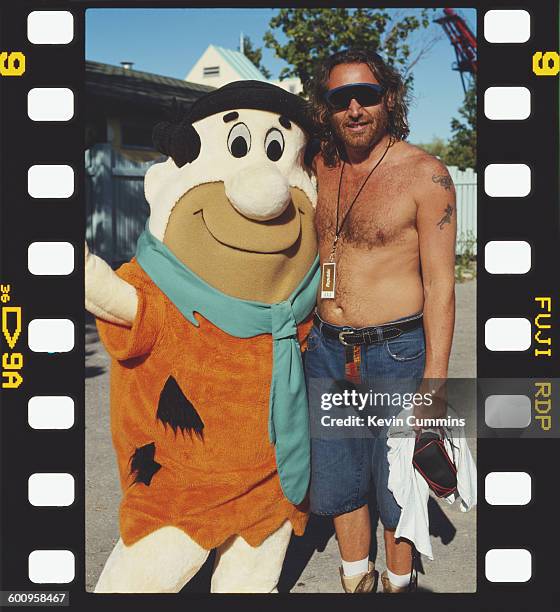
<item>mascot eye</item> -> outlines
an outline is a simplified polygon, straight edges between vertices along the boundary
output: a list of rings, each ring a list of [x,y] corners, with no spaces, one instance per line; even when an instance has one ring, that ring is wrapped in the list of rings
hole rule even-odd
[[[284,139],[283,135],[281,131],[277,129],[271,129],[267,134],[265,140],[265,146],[267,157],[272,161],[278,161],[281,157],[283,153],[284,149]]]
[[[251,137],[248,127],[243,123],[238,123],[232,127],[228,135],[228,140],[227,142],[229,151],[234,157],[239,158],[244,157],[250,149],[251,143]]]

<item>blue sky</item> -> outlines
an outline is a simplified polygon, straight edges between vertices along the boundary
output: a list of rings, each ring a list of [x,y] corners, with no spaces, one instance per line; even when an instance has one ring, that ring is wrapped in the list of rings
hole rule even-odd
[[[237,50],[241,31],[250,37],[254,45],[263,47],[263,63],[272,73],[275,79],[286,62],[275,57],[273,51],[265,48],[261,39],[277,9],[90,9],[86,11],[86,59],[116,65],[123,61],[133,61],[135,69],[183,79],[210,43]],[[414,143],[431,141],[434,136],[446,139],[450,136],[450,121],[463,101],[463,92],[458,72],[452,70],[451,66],[455,59],[453,48],[439,25],[433,24],[430,31],[439,38],[428,54],[413,69],[415,82],[414,99],[409,116],[411,128],[410,141]],[[476,33],[476,11],[472,9],[458,9],[471,28]],[[410,38],[413,49],[424,34]],[[282,33],[276,30],[275,35],[282,41]],[[438,16],[444,13],[439,9]]]

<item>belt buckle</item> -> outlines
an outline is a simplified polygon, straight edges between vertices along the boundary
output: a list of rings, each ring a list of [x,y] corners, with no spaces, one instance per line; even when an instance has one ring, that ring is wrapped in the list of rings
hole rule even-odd
[[[345,341],[343,337],[346,334],[352,334],[353,332],[354,331],[346,330],[347,331],[342,331],[338,334],[339,342],[345,346],[353,346],[353,345]]]

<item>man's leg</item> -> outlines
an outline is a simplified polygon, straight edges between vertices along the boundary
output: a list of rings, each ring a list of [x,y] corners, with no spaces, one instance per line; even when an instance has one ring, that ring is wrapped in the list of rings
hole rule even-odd
[[[393,574],[400,575],[410,575],[412,560],[412,547],[409,542],[400,538],[397,541],[394,536],[396,529],[384,529],[384,535],[386,554],[387,567]]]
[[[339,548],[342,560],[349,562],[356,562],[368,557],[371,537],[371,530],[368,506],[364,505],[356,510],[334,517],[334,524]]]
[[[209,551],[202,548],[181,530],[175,527],[164,527],[152,533],[130,546],[125,546],[121,538],[116,544],[103,569],[94,591],[98,593],[174,593],[179,591],[198,571],[207,559]]]
[[[388,480],[389,470],[386,445],[386,440],[383,436],[376,440],[376,448],[374,454],[374,466],[373,470],[375,479],[377,501],[380,518],[384,528],[384,538],[385,544],[387,573],[383,573],[381,578],[385,592],[397,592],[408,589],[412,565],[412,546],[407,540],[395,539],[394,534],[400,518],[401,509],[396,502],[392,493],[388,488]]]
[[[277,592],[277,586],[285,556],[290,541],[292,530],[292,524],[287,520],[280,528],[269,536],[258,547],[251,547],[240,535],[229,538],[223,545],[218,548],[211,586],[211,591],[215,593],[268,593]]]
[[[371,477],[370,440],[366,438],[343,438],[328,440],[318,438],[312,440],[312,472],[310,492],[310,507],[312,512],[320,515],[333,517],[341,558],[341,580],[345,592],[369,592],[374,587],[376,576],[373,564],[369,562],[369,552],[371,536],[370,518],[367,504],[369,485]],[[365,582],[359,585],[365,576]]]
[[[374,563],[369,560],[369,552],[371,537],[371,529],[368,505],[364,505],[356,510],[334,517],[334,524],[341,557],[341,565],[340,572],[342,585],[345,592],[350,593],[367,593],[376,591],[378,575]]]
[[[312,431],[311,452],[310,511],[316,514],[333,517],[342,560],[341,577],[343,587],[346,592],[370,592],[375,585],[376,577],[374,566],[369,560],[370,534],[371,530],[367,502],[371,478],[371,441],[360,431],[350,432],[321,426],[324,410],[321,404],[321,398],[325,392],[341,392],[354,387],[346,381],[346,348],[336,339],[326,338],[316,325],[311,332],[305,357],[305,369]]]
[[[400,518],[401,510],[388,487],[389,473],[387,429],[383,429],[377,437],[373,456],[372,472],[374,476],[376,493],[380,518],[385,529],[384,535],[388,573],[381,576],[385,592],[396,592],[408,590],[412,565],[412,546],[406,540],[395,540],[394,534]],[[413,330],[406,332],[378,347],[369,349],[368,353],[378,350],[379,382],[383,389],[391,393],[398,393],[403,397],[405,393],[415,393],[422,379],[425,363],[425,344],[423,328],[419,327]],[[391,407],[389,409],[388,417],[396,414]]]

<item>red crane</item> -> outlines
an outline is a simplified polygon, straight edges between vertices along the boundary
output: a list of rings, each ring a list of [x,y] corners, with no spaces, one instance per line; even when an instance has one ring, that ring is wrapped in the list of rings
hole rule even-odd
[[[464,19],[451,8],[443,8],[444,16],[434,21],[441,25],[454,48],[457,61],[453,64],[452,68],[460,73],[462,85],[466,93],[466,88],[464,74],[470,74],[473,78],[477,73],[477,43],[475,37]]]

